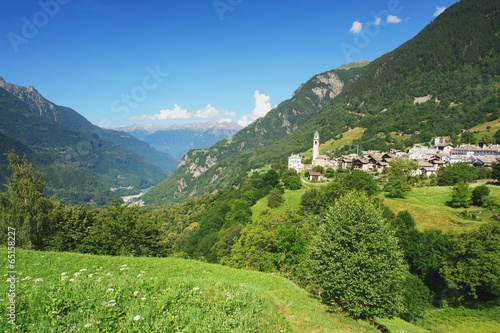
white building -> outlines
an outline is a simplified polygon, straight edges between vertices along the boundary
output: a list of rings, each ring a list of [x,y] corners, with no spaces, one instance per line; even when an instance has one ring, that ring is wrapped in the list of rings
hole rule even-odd
[[[292,154],[288,159],[288,168],[296,170],[298,172],[304,169],[304,164],[303,164],[300,156],[296,154]]]
[[[312,161],[313,161],[317,158],[318,158],[320,154],[319,153],[320,139],[319,134],[317,131],[314,133],[313,146],[313,152]]]

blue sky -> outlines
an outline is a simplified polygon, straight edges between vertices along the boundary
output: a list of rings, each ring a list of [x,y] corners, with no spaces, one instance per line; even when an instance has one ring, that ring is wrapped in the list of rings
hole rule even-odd
[[[168,124],[230,119],[246,125],[292,95],[293,91],[312,76],[358,59],[373,60],[409,40],[457,0],[362,0],[344,1],[322,0],[311,1],[215,0],[154,1],[104,0],[16,0],[3,3],[0,12],[0,74],[6,81],[26,86],[32,85],[47,98],[57,104],[73,108],[95,124],[106,127],[113,127],[139,123]]]

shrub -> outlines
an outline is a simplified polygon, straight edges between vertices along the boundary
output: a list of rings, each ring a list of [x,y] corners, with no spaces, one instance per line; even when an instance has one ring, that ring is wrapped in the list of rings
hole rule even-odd
[[[476,206],[482,206],[485,202],[486,197],[490,194],[490,190],[486,185],[482,185],[477,187],[472,191],[472,203]]]

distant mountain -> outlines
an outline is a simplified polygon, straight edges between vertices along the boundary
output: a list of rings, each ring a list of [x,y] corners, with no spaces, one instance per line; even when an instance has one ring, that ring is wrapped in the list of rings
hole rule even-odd
[[[218,141],[235,135],[242,127],[234,122],[219,122],[212,122],[181,124],[176,124],[169,126],[160,126],[151,124],[139,125],[135,125],[119,128],[118,129],[126,132],[146,142],[159,151],[167,153],[179,160],[191,149],[205,149],[210,147]]]
[[[124,188],[134,187],[135,191],[155,184],[176,169],[176,162],[170,155],[156,151],[146,143],[124,132],[102,129],[93,125],[82,116],[72,109],[59,106],[47,100],[33,87],[24,87],[8,83],[0,77],[0,184],[4,184],[8,173],[5,153],[13,151],[22,156],[26,156],[35,166],[46,173],[48,195],[55,194],[67,202],[80,203],[93,201],[101,204],[122,192],[127,192]],[[115,193],[109,190],[116,189]]]
[[[174,175],[156,186],[145,198],[147,202],[176,201],[191,196],[204,194],[240,184],[247,171],[268,164],[285,165],[290,153],[306,151],[311,145],[311,137],[315,131],[320,131],[322,142],[335,138],[350,128],[359,127],[366,128],[362,138],[356,142],[360,149],[402,149],[418,142],[427,142],[434,136],[459,136],[462,130],[500,117],[500,95],[499,91],[500,63],[500,7],[497,0],[462,0],[446,10],[416,36],[393,51],[362,67],[348,66],[349,70],[335,70],[316,76],[300,87],[291,99],[284,102],[265,116],[241,131],[231,139],[224,140],[203,151],[192,151],[182,159]],[[427,102],[421,103],[419,97],[425,97]]]
[[[257,120],[231,137],[220,141],[207,150],[192,150],[182,158],[175,173],[146,194],[145,199],[151,202],[168,201],[179,201],[189,196],[207,193],[229,186],[237,186],[248,168],[261,166],[257,164],[251,164],[249,157],[255,149],[267,146],[282,139],[302,126],[313,114],[336,98],[340,93],[363,73],[365,67],[357,67],[347,70],[333,70],[316,75],[303,84],[295,91],[290,99],[281,103],[264,117]]]

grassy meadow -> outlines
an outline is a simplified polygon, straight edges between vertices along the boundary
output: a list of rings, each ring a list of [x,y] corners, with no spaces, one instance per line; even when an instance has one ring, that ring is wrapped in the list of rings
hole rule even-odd
[[[432,187],[414,187],[411,191],[407,193],[407,197],[403,199],[396,199],[384,198],[384,203],[395,213],[406,210],[410,212],[416,221],[417,228],[421,230],[430,229],[438,229],[442,231],[455,231],[472,229],[478,227],[482,221],[489,221],[494,212],[478,207],[471,206],[467,209],[450,207],[445,203],[451,199],[452,187],[446,186],[436,186]],[[470,213],[481,211],[476,220],[466,219],[459,215],[466,210]],[[500,200],[500,187],[496,186],[488,185],[490,189],[490,195]],[[471,184],[471,189],[484,183],[484,181]]]
[[[39,252],[21,250],[16,253],[16,327],[8,323],[8,283],[4,283],[0,295],[0,332],[222,332],[377,332],[375,328],[367,323],[353,320],[339,313],[333,313],[307,292],[286,279],[275,275],[235,269],[196,261],[168,258],[107,257],[67,253]],[[1,249],[0,258],[7,258],[7,249]],[[4,269],[7,273],[6,260],[2,260]]]

